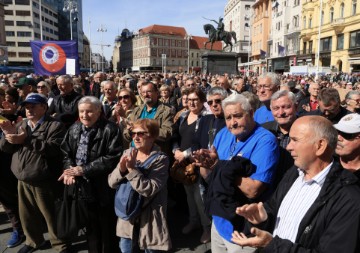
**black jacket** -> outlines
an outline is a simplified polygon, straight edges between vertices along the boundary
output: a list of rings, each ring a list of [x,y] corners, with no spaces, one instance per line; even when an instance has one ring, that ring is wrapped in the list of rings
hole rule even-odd
[[[333,124],[337,124],[343,116],[352,113],[346,109],[342,107],[340,107],[340,111],[334,118],[330,119],[329,119]],[[318,110],[311,111],[307,113],[302,115],[303,116],[314,115],[323,116],[323,114],[320,109],[316,109]]]
[[[336,253],[342,252],[351,253],[360,252],[360,190],[357,178],[350,172],[342,168],[338,163],[334,162],[319,194],[317,198],[305,215],[300,224],[297,236],[295,243],[275,236],[263,252],[279,253],[298,252],[313,252]],[[290,188],[298,176],[298,169],[294,166],[286,174],[271,199],[265,204],[265,208],[268,214],[268,220],[260,227],[271,232],[273,231],[277,214],[282,201]]]
[[[113,201],[110,187],[109,187],[107,182],[108,174],[110,174],[117,165],[123,150],[122,143],[122,137],[120,129],[115,124],[104,119],[100,119],[96,124],[95,122],[96,131],[95,135],[90,140],[88,146],[88,162],[85,166],[85,177],[90,181],[93,191],[94,197],[100,204],[105,205]],[[76,154],[82,130],[82,124],[79,122],[75,122],[69,129],[61,145],[61,149],[64,155],[63,169],[67,169],[70,166],[76,166]]]

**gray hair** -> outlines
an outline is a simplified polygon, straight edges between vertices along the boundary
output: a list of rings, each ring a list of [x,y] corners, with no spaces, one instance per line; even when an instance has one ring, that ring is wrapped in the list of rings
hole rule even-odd
[[[107,84],[111,84],[113,90],[118,90],[117,84],[115,82],[108,80],[101,82],[101,85],[103,85],[103,87]]]
[[[276,87],[280,87],[281,81],[278,75],[272,72],[267,72],[262,74],[258,77],[258,81],[260,79],[268,78],[271,79],[271,84]]]
[[[74,84],[72,77],[69,75],[62,75],[58,77],[57,80],[60,79],[61,79],[66,83]]]
[[[207,93],[206,99],[207,98],[208,100],[210,96],[219,95],[224,99],[228,96],[228,95],[227,91],[223,88],[219,86],[214,86],[216,87],[212,87]]]
[[[313,140],[314,142],[320,139],[325,139],[332,150],[333,153],[335,149],[336,149],[338,137],[338,133],[336,129],[334,128],[332,123],[327,119],[323,117],[319,116],[303,116],[305,117],[309,117],[308,125],[312,132],[314,137]]]
[[[49,83],[45,81],[41,81],[37,83],[39,84],[43,84],[45,87],[46,85],[46,87],[48,90],[49,93],[51,91],[51,87]]]
[[[354,90],[353,91],[349,91],[346,95],[345,97],[345,101],[350,100],[353,95],[360,95],[360,91]]]
[[[271,96],[271,101],[277,100],[282,97],[287,96],[292,103],[295,104],[296,104],[296,98],[295,94],[290,91],[286,90],[280,90],[276,92]]]
[[[222,108],[225,110],[228,105],[240,104],[242,108],[246,113],[250,113],[252,110],[250,103],[246,97],[240,94],[233,94],[229,96],[222,101]]]
[[[260,103],[261,103],[258,97],[258,95],[257,97],[254,93],[247,91],[245,91],[240,94],[244,96],[245,96],[249,102],[254,112],[260,107]]]
[[[79,100],[78,105],[79,107],[82,104],[91,104],[95,106],[96,110],[101,111],[102,107],[102,105],[101,101],[97,98],[93,96],[86,96],[84,97],[83,97]]]

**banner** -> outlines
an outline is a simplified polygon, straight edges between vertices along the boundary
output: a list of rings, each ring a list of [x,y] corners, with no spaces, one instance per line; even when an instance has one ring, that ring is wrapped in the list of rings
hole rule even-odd
[[[265,59],[267,54],[266,51],[264,51],[260,49],[260,59]]]
[[[32,51],[34,70],[36,74],[41,75],[61,75],[66,74],[66,65],[67,59],[72,59],[76,61],[75,67],[75,71],[76,75],[80,74],[79,60],[78,53],[78,47],[76,41],[30,41]]]
[[[284,47],[279,44],[278,45],[278,55],[283,56],[285,56],[285,47]]]

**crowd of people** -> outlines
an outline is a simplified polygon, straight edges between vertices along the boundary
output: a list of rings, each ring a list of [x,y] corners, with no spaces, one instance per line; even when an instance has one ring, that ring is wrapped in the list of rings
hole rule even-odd
[[[360,252],[360,79],[357,75],[337,74],[324,76],[316,80],[313,76],[295,76],[270,73],[249,76],[173,73],[136,73],[130,74],[97,72],[93,74],[50,76],[25,75],[18,73],[0,75],[0,154],[2,166],[0,172],[0,200],[11,222],[13,231],[6,246],[15,247],[25,242],[17,253],[29,253],[41,248],[45,241],[43,233],[46,225],[52,247],[60,253],[72,252],[72,238],[58,238],[54,201],[63,195],[64,188],[82,183],[89,189],[87,247],[90,253],[136,252],[141,249],[147,252],[170,251],[172,246],[169,230],[176,229],[190,237],[195,230],[203,230],[198,243],[211,243],[212,253],[263,252]],[[118,197],[117,190],[123,182],[129,182],[132,189],[141,196],[141,208],[138,215],[127,219],[116,214],[114,200]],[[169,202],[179,205],[187,204],[188,221],[181,229],[168,224]],[[181,181],[170,176],[173,164],[189,164],[195,167],[195,180]]]

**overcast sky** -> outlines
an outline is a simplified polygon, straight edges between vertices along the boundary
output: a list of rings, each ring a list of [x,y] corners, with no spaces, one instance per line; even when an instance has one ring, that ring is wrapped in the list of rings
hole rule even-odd
[[[93,52],[101,53],[101,47],[92,44],[107,44],[112,47],[104,47],[104,55],[108,61],[112,55],[115,37],[120,34],[123,29],[127,28],[131,31],[137,31],[141,28],[156,24],[161,25],[182,26],[189,34],[199,36],[207,36],[203,30],[203,25],[210,22],[204,19],[205,18],[218,20],[219,17],[224,15],[224,10],[227,0],[134,0],[83,0],[83,27],[85,34],[89,37],[91,30],[91,42]],[[96,32],[102,26],[106,28],[107,32]],[[101,42],[101,35],[103,35],[103,41]]]

